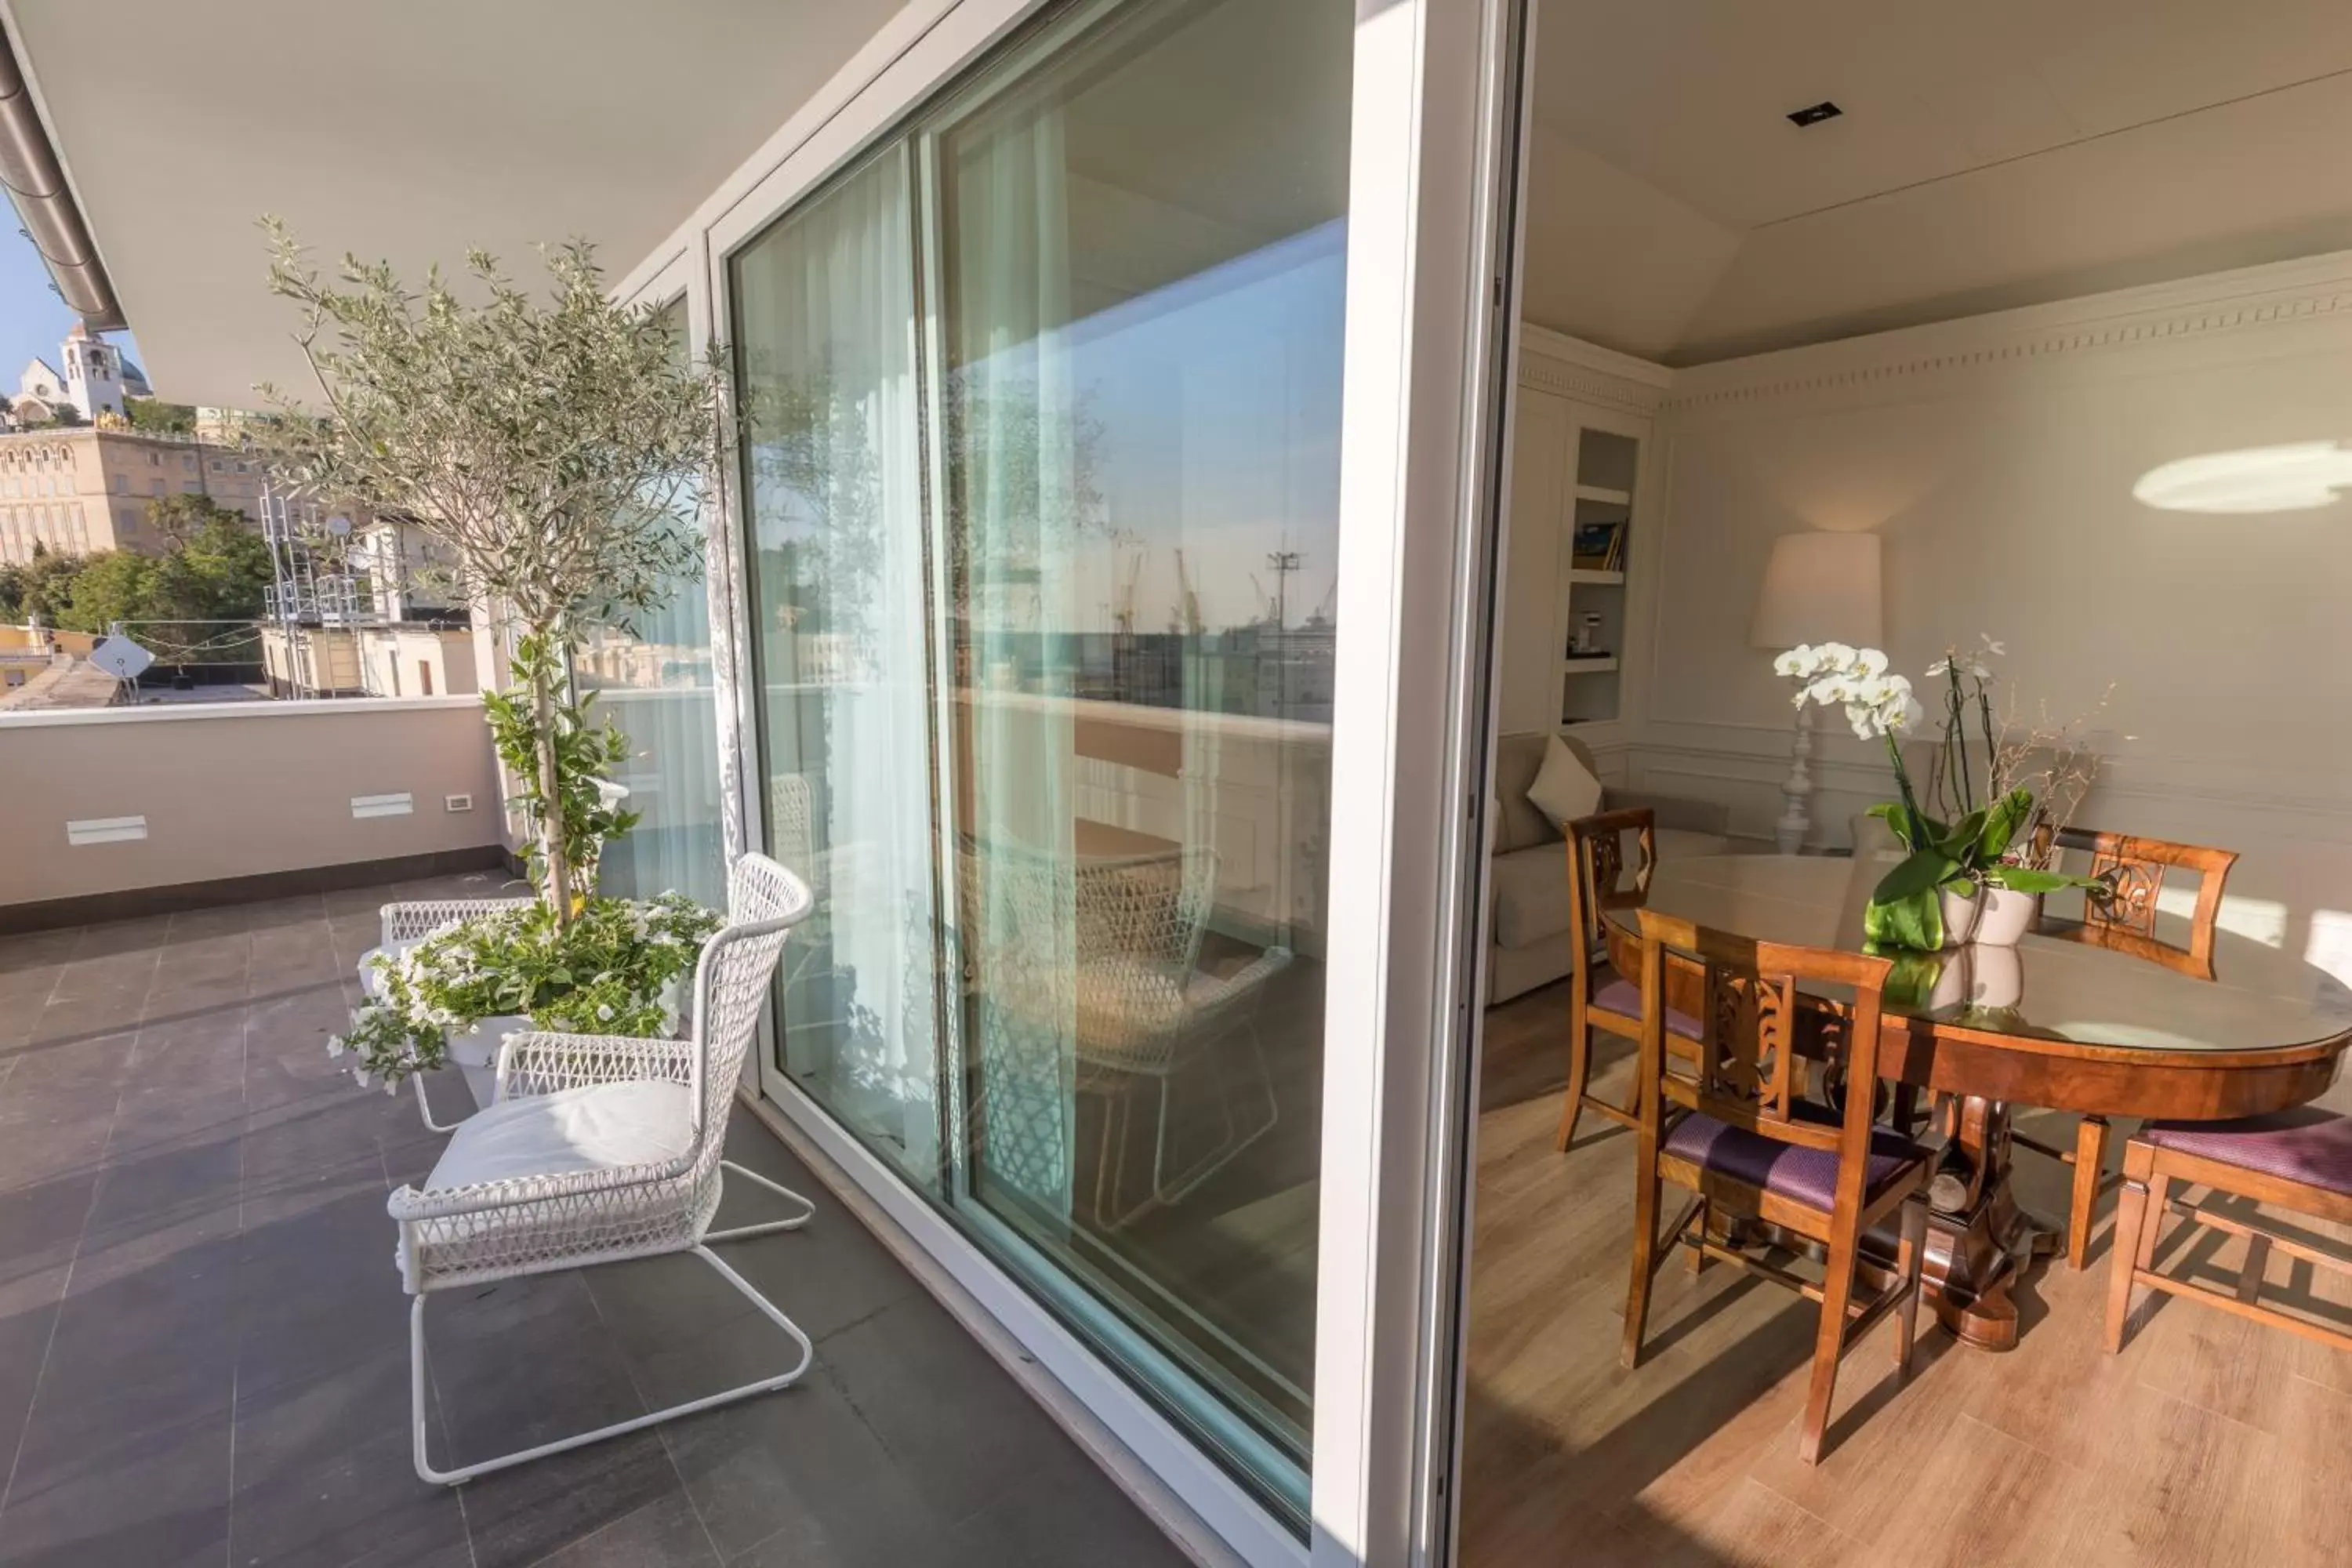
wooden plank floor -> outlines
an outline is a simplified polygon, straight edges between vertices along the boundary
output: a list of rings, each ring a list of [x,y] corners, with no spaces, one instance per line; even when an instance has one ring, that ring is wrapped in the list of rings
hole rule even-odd
[[[1632,1134],[1588,1115],[1569,1154],[1552,1149],[1564,1073],[1566,994],[1555,985],[1490,1013],[1473,1268],[1462,1559],[1471,1568],[1560,1564],[1905,1564],[2286,1565],[2352,1563],[2352,1356],[2187,1302],[2142,1300],[2123,1354],[2100,1350],[2112,1199],[2103,1205],[2091,1269],[2078,1276],[2053,1259],[2020,1292],[2027,1326],[2015,1352],[1987,1355],[1925,1327],[1911,1379],[1896,1384],[1889,1324],[1854,1349],[1842,1369],[1827,1454],[1817,1468],[1798,1462],[1794,1445],[1816,1314],[1809,1302],[1718,1266],[1694,1279],[1678,1259],[1663,1273],[1651,1314],[1652,1357],[1632,1374],[1618,1361],[1630,1243]],[[2158,1266],[2233,1278],[2244,1247],[2168,1234]],[[2341,1322],[2352,1322],[2352,1289],[2274,1259],[2270,1280]],[[2021,1152],[2018,1184],[2035,1213],[2063,1214],[2061,1169]],[[1631,1079],[1628,1054],[1608,1052],[1596,1084],[1622,1100]]]

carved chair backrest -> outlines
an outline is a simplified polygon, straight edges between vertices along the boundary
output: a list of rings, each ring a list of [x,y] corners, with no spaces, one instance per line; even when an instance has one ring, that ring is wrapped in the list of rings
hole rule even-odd
[[[1571,956],[1571,984],[1576,1001],[1590,1001],[1595,958],[1605,939],[1605,916],[1611,909],[1639,908],[1646,902],[1656,863],[1654,813],[1646,807],[1616,810],[1573,820],[1565,825],[1570,876],[1570,929],[1577,938]],[[1628,867],[1626,849],[1629,836],[1635,850],[1633,863]]]
[[[1651,1136],[1662,1131],[1672,1112],[1696,1111],[1779,1142],[1863,1158],[1869,1143],[1884,989],[1890,961],[1847,952],[1768,942],[1707,928],[1645,909],[1640,912],[1643,953],[1642,1121]],[[1697,984],[1699,1037],[1694,1055],[1670,1055],[1666,1048],[1665,982],[1675,959],[1680,959]],[[1843,1117],[1833,1123],[1802,1110],[1808,1058],[1800,1042],[1823,1063],[1843,1063],[1850,1087]],[[1800,998],[1801,981],[1852,988],[1852,1003],[1840,1011]]]
[[[2070,826],[2054,834],[2054,847],[2088,857],[2080,873],[2100,879],[2101,886],[2085,890],[2080,923],[2056,922],[2045,926],[2046,933],[2129,952],[2180,971],[2211,978],[2219,911],[2228,875],[2237,857],[2236,852]],[[2186,945],[2158,935],[2158,903],[2169,872],[2192,873],[2198,880]],[[2053,837],[2045,828],[2035,847],[2047,853]]]

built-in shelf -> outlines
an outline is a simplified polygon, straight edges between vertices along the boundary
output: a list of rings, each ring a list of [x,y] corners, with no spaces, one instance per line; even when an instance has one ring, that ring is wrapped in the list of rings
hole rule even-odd
[[[1563,659],[1564,673],[1574,675],[1585,675],[1617,671],[1620,662],[1615,655],[1598,657]]]
[[[1621,570],[1605,570],[1577,568],[1570,572],[1570,581],[1573,584],[1599,585],[1622,585],[1624,582],[1624,573]]]
[[[1573,488],[1576,500],[1619,504],[1630,507],[1632,500],[1631,491],[1623,489],[1579,483]]]

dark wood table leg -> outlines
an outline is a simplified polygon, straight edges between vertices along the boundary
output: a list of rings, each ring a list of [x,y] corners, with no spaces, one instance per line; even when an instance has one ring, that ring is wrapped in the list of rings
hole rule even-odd
[[[2018,1205],[2011,1187],[2010,1119],[2007,1106],[1972,1098],[1960,1102],[1951,1152],[1930,1189],[1931,1215],[1924,1269],[1927,1302],[1943,1326],[1963,1342],[1992,1352],[2013,1349],[2018,1336],[2017,1309],[2011,1291],[2021,1272],[2036,1258],[2055,1253],[2063,1237],[2060,1229]]]

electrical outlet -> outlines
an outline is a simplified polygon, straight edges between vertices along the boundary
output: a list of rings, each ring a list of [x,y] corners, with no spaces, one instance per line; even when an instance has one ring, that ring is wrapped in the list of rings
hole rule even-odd
[[[473,798],[470,794],[463,793],[448,794],[445,798],[445,809],[450,813],[468,812],[473,809]]]

